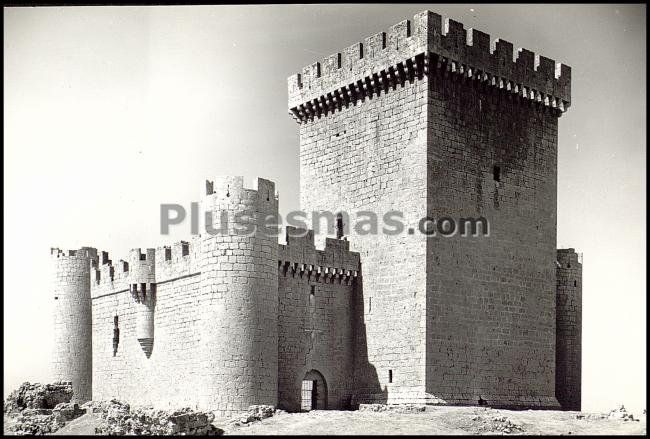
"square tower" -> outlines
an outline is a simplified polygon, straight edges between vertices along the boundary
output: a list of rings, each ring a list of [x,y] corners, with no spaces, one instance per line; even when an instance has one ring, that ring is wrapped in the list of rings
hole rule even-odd
[[[470,404],[516,407],[559,408],[555,395],[555,345],[557,141],[558,118],[570,105],[570,68],[521,48],[513,62],[513,44],[498,39],[492,52],[489,35],[448,19],[443,25],[440,15],[426,11],[309,66],[289,78],[289,111],[299,124],[300,146],[301,210],[308,212],[348,212],[351,247],[360,254],[364,287],[356,292],[355,326],[355,402]],[[424,234],[425,218],[437,219],[437,231],[446,216],[456,225],[456,233],[451,236]],[[462,236],[463,218],[486,218],[489,236]],[[378,234],[355,222],[360,211],[374,212],[378,219]],[[393,210],[401,213],[404,228],[398,233],[382,219]],[[327,232],[315,235],[321,244]]]

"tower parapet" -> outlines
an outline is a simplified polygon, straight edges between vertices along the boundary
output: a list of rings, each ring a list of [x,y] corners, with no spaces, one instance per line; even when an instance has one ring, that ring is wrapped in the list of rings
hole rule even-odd
[[[51,248],[51,255],[54,266],[54,298],[55,302],[54,321],[54,335],[55,339],[53,357],[53,379],[63,381],[71,381],[73,386],[73,401],[84,402],[92,399],[92,339],[91,334],[92,322],[90,289],[91,275],[91,265],[97,262],[97,250],[89,247],[82,247],[81,249],[64,251],[57,248]]]
[[[490,35],[475,29],[465,30],[463,24],[447,18],[443,28],[441,15],[428,11],[424,11],[415,15],[413,20],[405,20],[389,28],[388,32],[381,32],[347,48],[343,52],[331,55],[302,69],[301,73],[294,74],[288,78],[289,112],[297,121],[302,122],[327,114],[376,93],[385,92],[408,79],[427,74],[437,74],[461,76],[507,92],[549,108],[566,111],[571,104],[571,67],[543,56],[538,56],[526,49],[518,49],[516,59],[513,59],[513,44],[503,39],[498,39],[491,43]]]
[[[330,238],[326,238],[325,248],[321,251],[315,248],[313,230],[308,230],[287,226],[286,231],[286,245],[279,245],[278,256],[278,266],[280,275],[287,276],[305,276],[316,281],[328,283],[344,283],[350,285],[361,275],[360,256],[358,252],[350,252],[348,241]]]

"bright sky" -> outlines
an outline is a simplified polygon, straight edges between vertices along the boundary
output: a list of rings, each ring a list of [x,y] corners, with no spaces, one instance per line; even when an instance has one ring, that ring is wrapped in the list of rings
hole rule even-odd
[[[112,259],[126,258],[131,247],[153,247],[190,237],[189,221],[165,237],[159,235],[159,204],[197,202],[206,178],[218,175],[262,176],[275,181],[280,194],[281,215],[298,207],[298,127],[286,111],[286,78],[308,64],[365,38],[426,8],[513,43],[572,66],[572,108],[560,119],[558,186],[558,247],[573,247],[584,253],[583,308],[583,410],[608,410],[621,403],[637,412],[646,407],[646,147],[646,5],[434,5],[366,5],[18,8],[4,9],[4,182],[5,186],[4,249],[4,396],[23,381],[48,381],[52,304],[48,278],[49,247],[76,248],[84,245],[110,251]]]

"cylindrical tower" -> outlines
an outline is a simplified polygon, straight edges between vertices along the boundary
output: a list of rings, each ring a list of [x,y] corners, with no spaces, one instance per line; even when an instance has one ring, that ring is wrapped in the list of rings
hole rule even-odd
[[[149,358],[153,350],[154,338],[154,315],[156,296],[155,259],[155,249],[147,249],[146,253],[142,253],[140,248],[131,250],[129,260],[129,280],[131,295],[135,304],[135,310],[136,322],[135,327],[136,337],[146,357]]]
[[[582,309],[582,265],[577,254],[574,249],[557,249],[557,275],[556,310],[556,398],[564,410],[581,411],[581,361]]]
[[[53,294],[55,303],[54,318],[54,324],[53,379],[59,381],[71,381],[73,386],[73,402],[84,402],[92,399],[92,324],[90,282],[91,263],[97,261],[97,249],[84,247],[79,250],[62,251],[57,248],[50,249],[54,267],[54,289]]]
[[[201,294],[208,300],[202,322],[202,349],[206,356],[205,383],[201,400],[206,407],[222,415],[230,415],[247,410],[250,405],[257,404],[277,405],[278,348],[277,329],[278,305],[277,255],[278,249],[277,230],[265,229],[265,225],[277,221],[278,207],[274,183],[267,180],[257,179],[257,189],[244,189],[242,177],[223,177],[207,183],[206,195],[202,200],[205,217],[205,228],[202,232]]]

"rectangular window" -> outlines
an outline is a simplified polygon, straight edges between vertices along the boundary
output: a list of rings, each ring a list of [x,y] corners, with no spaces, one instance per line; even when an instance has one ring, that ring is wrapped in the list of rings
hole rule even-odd
[[[493,173],[493,179],[498,182],[500,182],[501,175],[500,168],[499,166],[494,166]]]
[[[312,310],[315,308],[315,285],[310,285],[309,305]]]
[[[389,383],[393,383],[393,371],[391,370],[389,370],[388,381]]]

